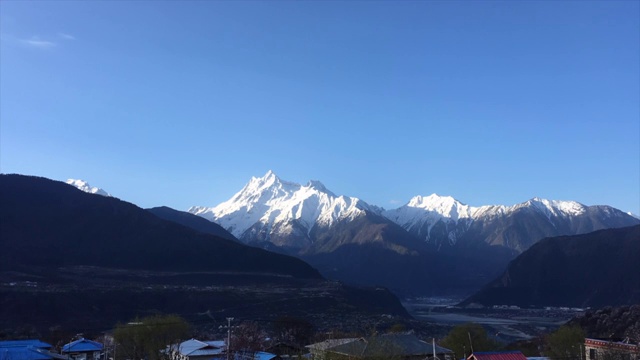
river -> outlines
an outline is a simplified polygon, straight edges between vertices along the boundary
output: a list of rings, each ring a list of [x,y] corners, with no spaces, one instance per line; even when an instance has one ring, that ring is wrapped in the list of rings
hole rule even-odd
[[[582,311],[581,309],[542,309],[498,308],[468,309],[456,307],[455,304],[459,303],[461,299],[436,297],[434,298],[418,298],[405,300],[403,304],[409,313],[415,318],[426,322],[452,326],[471,322],[483,325],[488,331],[491,337],[501,342],[506,343],[521,340],[529,340],[541,334],[551,332]]]

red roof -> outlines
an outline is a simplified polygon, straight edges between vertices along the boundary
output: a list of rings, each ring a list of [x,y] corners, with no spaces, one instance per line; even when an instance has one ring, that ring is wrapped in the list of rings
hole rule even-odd
[[[509,351],[507,352],[475,352],[468,357],[468,360],[528,360],[520,351]]]

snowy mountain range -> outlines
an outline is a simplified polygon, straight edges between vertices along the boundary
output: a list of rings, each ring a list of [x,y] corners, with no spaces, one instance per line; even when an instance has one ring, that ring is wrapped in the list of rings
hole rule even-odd
[[[609,206],[588,206],[572,201],[560,201],[535,198],[513,206],[495,205],[472,207],[448,196],[431,195],[414,197],[406,204],[396,209],[386,210],[354,197],[337,195],[329,190],[319,181],[310,181],[304,185],[283,180],[270,171],[262,177],[254,177],[237,193],[228,200],[214,207],[193,206],[188,212],[219,224],[242,242],[268,250],[297,256],[310,264],[327,277],[358,285],[385,286],[403,295],[448,294],[465,294],[480,287],[500,274],[511,260],[543,238],[555,236],[582,234],[601,229],[639,225],[640,220]],[[71,180],[67,182],[86,192],[106,194],[104,190],[92,187],[84,181]]]
[[[538,240],[545,237],[585,233],[605,228],[628,226],[638,223],[637,219],[609,206],[587,206],[574,201],[562,201],[533,198],[525,202],[510,206],[498,205],[489,205],[477,207],[468,206],[450,197],[442,197],[434,194],[427,197],[416,196],[407,204],[397,209],[384,211],[383,215],[401,226],[415,236],[438,246],[455,246],[458,241],[482,238],[487,244],[505,246],[521,253]]]
[[[356,198],[336,195],[330,191],[319,181],[310,181],[305,185],[284,181],[270,171],[261,178],[252,177],[248,184],[229,200],[211,208],[194,206],[187,211],[218,223],[239,239],[246,242],[269,241],[278,246],[301,248],[311,245],[310,232],[314,226],[330,226],[338,221],[352,219],[364,214],[365,211],[380,211]]]
[[[271,170],[261,178],[253,177],[246,186],[229,200],[214,207],[192,207],[188,211],[220,224],[241,240],[248,243],[270,242],[276,245],[296,249],[303,249],[313,245],[315,239],[311,236],[315,227],[325,228],[342,221],[355,219],[367,213],[383,216],[403,228],[416,238],[439,248],[456,246],[459,242],[467,243],[481,241],[491,245],[501,245],[521,253],[542,237],[584,233],[604,228],[634,225],[640,221],[610,206],[588,206],[572,201],[561,201],[536,198],[512,206],[494,205],[475,207],[464,204],[451,197],[434,194],[427,196],[415,196],[406,204],[396,209],[387,210],[371,205],[357,198],[335,195],[318,181],[311,181],[304,186],[279,179]]]
[[[100,188],[96,187],[92,187],[90,184],[83,180],[75,179],[67,179],[66,183],[75,187],[82,191],[93,194],[110,197],[112,196],[104,190]]]

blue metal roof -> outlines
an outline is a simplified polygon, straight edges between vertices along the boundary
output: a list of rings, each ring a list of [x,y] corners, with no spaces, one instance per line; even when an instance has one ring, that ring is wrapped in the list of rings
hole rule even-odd
[[[241,353],[236,353],[234,356],[234,360],[271,360],[277,357],[277,355],[275,354],[270,353],[261,351],[260,351],[255,352]]]
[[[210,356],[222,354],[223,350],[218,348],[212,349],[213,348],[208,348],[206,349],[201,349],[195,350],[188,354],[190,356]]]
[[[206,342],[193,339],[182,342],[179,345],[178,350],[182,355],[193,356],[201,356],[218,355],[222,353],[224,345],[224,341],[206,341]]]
[[[254,356],[254,359],[257,360],[270,360],[278,356],[276,355],[271,353],[263,352],[256,352]]]
[[[12,346],[10,347],[0,347],[0,359],[23,360],[51,360],[55,359],[59,360],[66,359],[66,357],[59,354],[52,353],[45,349],[41,348],[37,348],[29,346]]]
[[[224,348],[225,346],[225,341],[223,340],[219,340],[215,341],[202,341],[212,346],[218,347],[220,348]]]
[[[0,348],[9,347],[22,347],[31,346],[37,348],[45,348],[49,349],[53,346],[49,344],[36,339],[29,339],[27,340],[18,340],[0,341]]]
[[[97,351],[101,351],[103,348],[103,344],[93,341],[82,338],[82,339],[77,340],[63,346],[61,351],[64,353],[86,352]]]

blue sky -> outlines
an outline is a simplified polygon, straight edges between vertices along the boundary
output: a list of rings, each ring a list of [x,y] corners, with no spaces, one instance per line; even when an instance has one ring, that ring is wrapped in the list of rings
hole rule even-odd
[[[212,206],[231,197],[253,176],[261,176],[271,169],[283,179],[299,182],[317,178],[335,193],[359,197],[370,203],[393,209],[416,195],[450,195],[469,205],[514,204],[535,197],[611,205],[640,215],[640,3],[635,1],[526,1],[510,2],[468,1],[348,1],[260,1],[115,1],[4,1],[0,3],[0,168],[1,172],[31,174],[61,180],[79,177],[141,207],[166,205],[183,210],[194,204]]]

